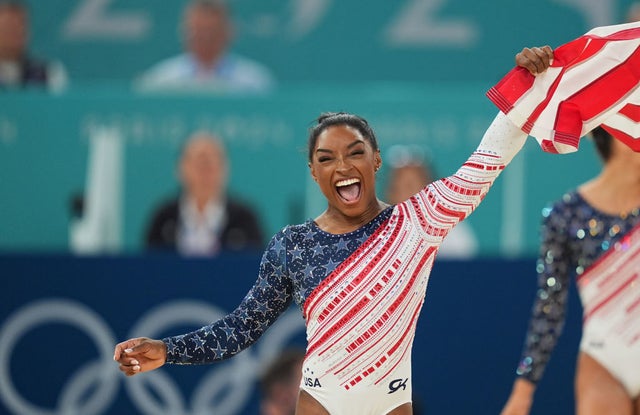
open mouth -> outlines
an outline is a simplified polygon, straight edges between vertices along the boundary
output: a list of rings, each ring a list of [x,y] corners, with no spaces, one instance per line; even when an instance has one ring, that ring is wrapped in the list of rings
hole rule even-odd
[[[342,180],[335,184],[337,192],[341,199],[348,203],[353,203],[359,200],[361,188],[360,179],[354,178]]]

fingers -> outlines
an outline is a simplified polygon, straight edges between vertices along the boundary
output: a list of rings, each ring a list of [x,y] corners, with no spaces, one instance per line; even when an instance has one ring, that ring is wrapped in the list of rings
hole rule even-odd
[[[516,55],[516,64],[527,69],[531,74],[536,75],[542,73],[550,66],[553,59],[553,52],[550,46],[544,46],[542,47],[524,48],[521,52]]]
[[[136,338],[134,339],[130,339],[126,341],[120,343],[116,345],[114,352],[114,357],[113,357],[115,361],[119,361],[122,356],[126,353],[129,354],[133,352],[134,350],[143,340],[142,338]]]
[[[545,55],[546,55],[547,61],[550,65],[553,59],[553,51],[551,47],[547,45],[544,46],[540,48]]]
[[[130,376],[143,372],[153,370],[163,365],[166,361],[167,354],[165,344],[160,340],[153,340],[145,337],[141,337],[125,341],[116,345],[114,353],[114,360],[119,363],[119,368],[125,375]]]
[[[132,376],[141,372],[141,368],[140,363],[137,359],[131,358],[124,358],[120,360],[119,369],[127,376]]]
[[[141,365],[139,359],[133,356],[139,353],[136,349],[141,345],[141,339],[131,339],[116,345],[114,353],[114,360],[119,363],[119,368],[126,376],[132,376],[141,372]]]

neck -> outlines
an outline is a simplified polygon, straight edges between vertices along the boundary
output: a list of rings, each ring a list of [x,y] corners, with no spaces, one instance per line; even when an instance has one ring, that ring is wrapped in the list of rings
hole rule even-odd
[[[206,209],[207,205],[212,202],[215,202],[215,198],[210,196],[206,196],[208,197],[196,197],[192,198],[192,202],[196,208],[199,213],[203,213]]]
[[[219,60],[217,55],[209,56],[196,56],[194,55],[195,58],[199,67],[208,70],[215,68]]]
[[[613,214],[618,214],[625,213],[640,207],[640,169],[634,167],[630,168],[628,163],[624,162],[611,162],[606,164],[602,171],[597,177],[581,186],[580,185],[579,191],[584,198],[594,207],[606,213]]]
[[[321,214],[315,221],[321,229],[327,232],[337,234],[350,232],[356,230],[370,222],[382,212],[388,205],[376,199],[363,212],[355,216],[351,216],[340,210],[329,206],[326,211]]]
[[[14,53],[9,51],[1,51],[0,49],[0,62],[19,62],[22,58],[23,57],[19,54]]]

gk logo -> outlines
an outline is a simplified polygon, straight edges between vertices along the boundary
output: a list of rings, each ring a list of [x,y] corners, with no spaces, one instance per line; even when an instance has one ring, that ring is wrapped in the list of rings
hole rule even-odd
[[[405,379],[396,379],[390,382],[389,385],[389,394],[393,393],[397,391],[401,388],[406,391],[406,384],[408,380],[408,378]]]

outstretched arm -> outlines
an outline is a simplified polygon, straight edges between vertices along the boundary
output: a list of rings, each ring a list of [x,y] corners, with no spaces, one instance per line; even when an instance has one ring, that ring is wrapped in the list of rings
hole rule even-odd
[[[115,347],[114,358],[119,364],[120,370],[129,376],[158,368],[166,363],[183,364],[204,364],[229,358],[252,345],[292,302],[293,285],[286,272],[285,259],[286,252],[284,232],[280,232],[271,241],[263,256],[257,281],[237,308],[222,319],[193,332],[159,340],[144,338],[134,338],[121,343]]]

